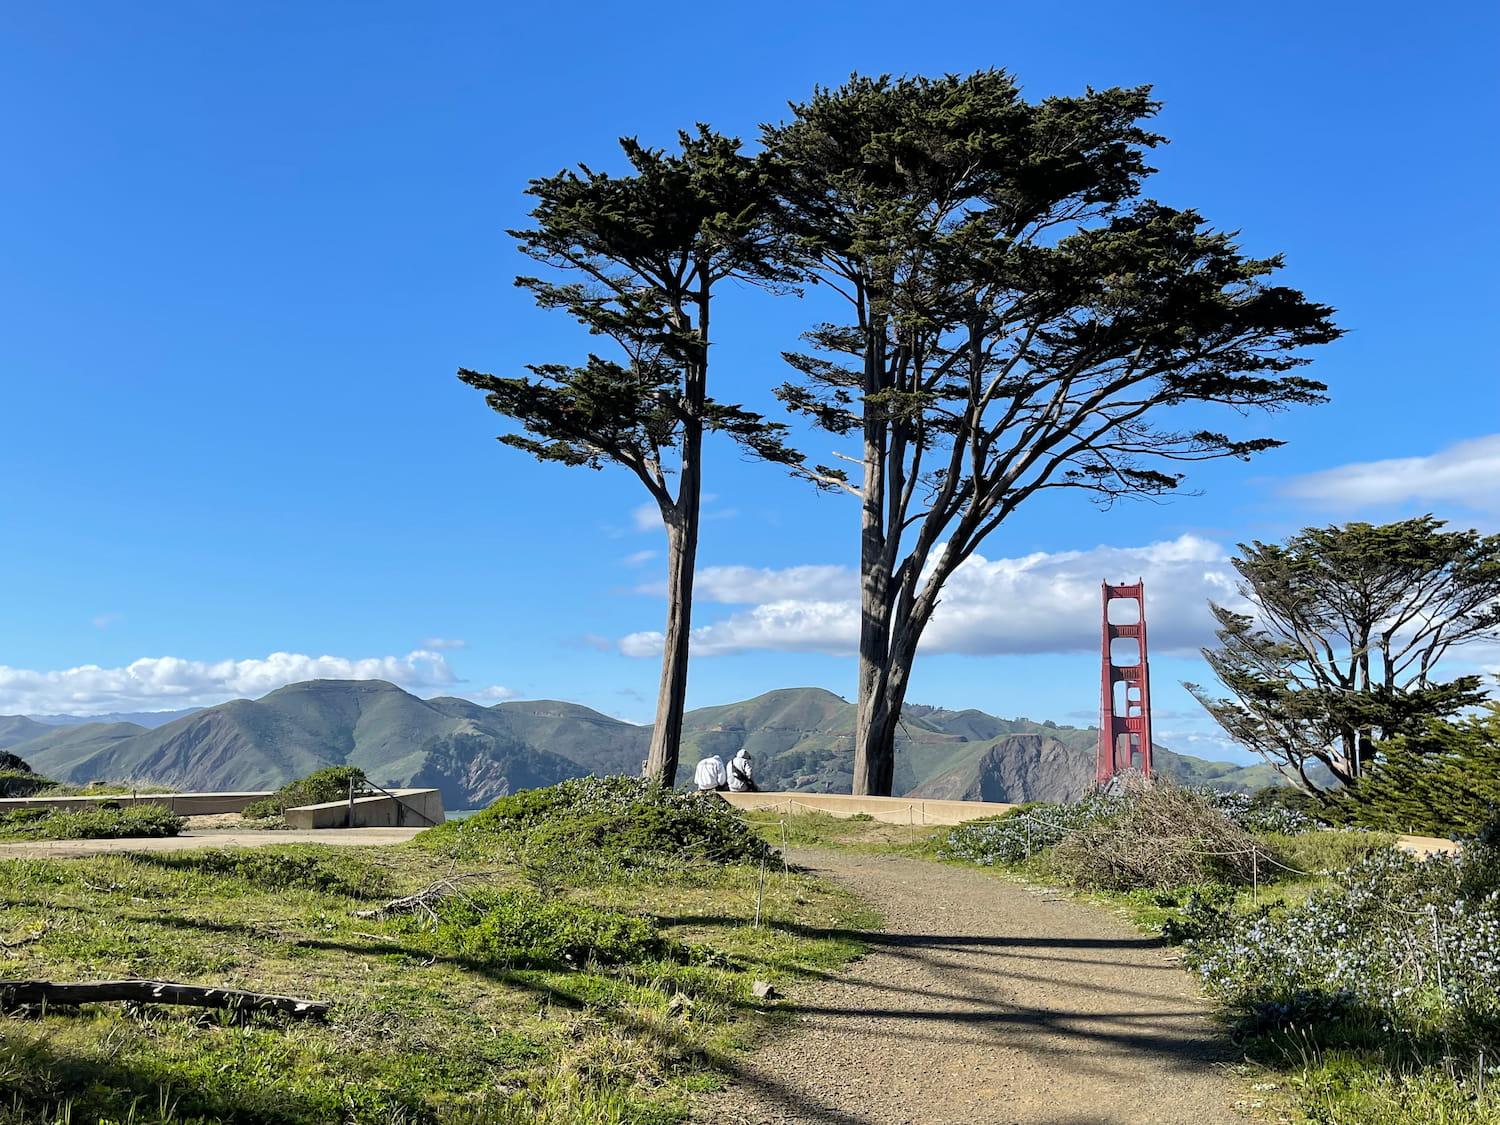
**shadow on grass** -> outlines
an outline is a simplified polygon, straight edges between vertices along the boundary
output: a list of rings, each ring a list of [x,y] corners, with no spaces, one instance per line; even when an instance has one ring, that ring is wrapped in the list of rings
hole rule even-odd
[[[343,1119],[342,1091],[330,1088],[319,1097],[256,1079],[242,1081],[221,1069],[209,1075],[153,1053],[144,1057],[122,1058],[117,1047],[109,1057],[57,1047],[42,1031],[9,1030],[0,1041],[0,1119],[39,1124],[66,1121],[209,1121],[249,1125],[298,1125]],[[386,1097],[385,1110],[392,1121],[417,1107]]]

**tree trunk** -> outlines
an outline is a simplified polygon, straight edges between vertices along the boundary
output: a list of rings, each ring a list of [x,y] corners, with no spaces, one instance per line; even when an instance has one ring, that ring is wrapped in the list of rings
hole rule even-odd
[[[697,301],[697,360],[690,365],[684,381],[686,415],[683,426],[678,494],[675,504],[662,507],[667,534],[667,617],[656,716],[645,771],[646,778],[669,787],[676,783],[688,674],[692,603],[701,506],[703,418],[708,364],[709,298],[706,282]]]
[[[892,593],[884,518],[886,479],[887,425],[883,410],[867,405],[864,411],[864,434],[860,556],[861,598],[858,687],[852,790],[854,795],[891,795],[894,758],[893,740],[884,736],[891,719],[884,709],[885,683],[888,667]],[[872,326],[866,340],[864,391],[867,397],[881,391],[884,382],[883,327]]]
[[[697,540],[698,500],[695,486],[690,521],[667,525],[667,593],[668,603],[657,709],[646,767],[645,777],[667,786],[675,785],[686,698],[693,588]],[[683,487],[686,494],[688,481],[684,478]]]

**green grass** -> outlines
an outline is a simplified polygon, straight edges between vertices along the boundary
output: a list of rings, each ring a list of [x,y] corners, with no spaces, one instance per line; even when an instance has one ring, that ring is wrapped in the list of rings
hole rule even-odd
[[[520,869],[434,859],[433,850],[409,845],[380,849],[277,846],[252,851],[121,854],[75,859],[0,859],[0,978],[90,979],[131,975],[242,987],[331,1001],[327,1024],[255,1018],[243,1023],[186,1008],[98,1006],[0,1023],[0,1125],[53,1125],[57,1122],[234,1123],[652,1123],[682,1120],[690,1091],[719,1083],[735,1054],[767,1023],[749,989],[757,978],[781,985],[834,969],[861,951],[851,939],[806,937],[810,929],[850,932],[876,921],[845,893],[804,875],[743,865],[632,875],[538,892]],[[372,920],[355,913],[449,873],[492,871],[436,913]],[[760,895],[763,925],[751,925]]]
[[[779,849],[784,843],[791,847],[832,847],[875,854],[889,854],[936,858],[938,845],[948,828],[883,822],[866,816],[841,818],[822,812],[804,813],[788,816],[772,811],[749,811],[741,814],[761,838]]]
[[[162,806],[148,804],[121,808],[98,807],[73,809],[23,808],[0,812],[0,840],[29,841],[162,837],[177,836],[185,822]]]

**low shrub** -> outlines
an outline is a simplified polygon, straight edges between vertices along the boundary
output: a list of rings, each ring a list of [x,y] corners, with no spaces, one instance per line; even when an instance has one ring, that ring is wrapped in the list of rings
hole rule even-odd
[[[165,854],[139,854],[131,857],[133,861],[148,866],[240,879],[256,887],[274,890],[297,888],[357,898],[382,898],[390,896],[389,872],[360,857],[323,851],[303,850],[294,848],[262,848],[228,850],[216,848]]]
[[[1227,792],[1205,788],[1198,789],[1211,804],[1239,826],[1251,832],[1295,836],[1318,831],[1324,826],[1316,811],[1317,800],[1309,795],[1290,786],[1269,786],[1252,794]]]
[[[1001,815],[970,821],[953,828],[940,846],[939,854],[944,858],[959,859],[985,866],[1012,864],[1022,862],[1074,832],[1115,814],[1122,807],[1123,798],[1092,793],[1071,804],[1029,803]]]
[[[58,783],[24,769],[0,768],[0,798],[18,798],[31,796],[43,791],[55,788]],[[15,761],[21,761],[12,755],[8,755]]]
[[[248,804],[241,814],[248,819],[260,819],[283,815],[288,808],[331,802],[346,798],[349,794],[351,786],[357,790],[368,782],[363,770],[349,766],[330,766],[287,784],[269,796]]]
[[[1184,957],[1236,1017],[1243,1031],[1270,1032],[1293,1026],[1315,1027],[1324,1045],[1376,1046],[1388,1042],[1447,1055],[1500,1051],[1500,852],[1476,844],[1459,856],[1440,855],[1422,859],[1391,849],[1361,860],[1300,903],[1266,905],[1248,914],[1236,914],[1223,903],[1203,903],[1187,911],[1199,932],[1184,945]]]
[[[121,808],[55,809],[48,808],[20,809],[0,813],[0,838],[51,840],[117,838],[143,838],[177,836],[185,821],[160,805],[145,804]]]
[[[1114,811],[1071,832],[1046,852],[1047,868],[1075,887],[1092,890],[1123,891],[1212,883],[1249,884],[1274,855],[1269,847],[1218,809],[1215,801],[1201,792],[1158,782],[1130,787]]]
[[[544,896],[528,889],[513,888],[446,897],[437,907],[437,942],[445,951],[464,957],[521,968],[581,968],[589,964],[612,966],[661,960],[672,948],[651,919],[619,911],[605,910]]]
[[[522,863],[538,880],[564,880],[578,873],[649,868],[677,868],[696,863],[752,863],[771,858],[775,854],[732,809],[715,795],[681,792],[638,779],[585,777],[501,798],[474,816],[427,830],[416,838],[419,843],[463,859],[501,858]]]

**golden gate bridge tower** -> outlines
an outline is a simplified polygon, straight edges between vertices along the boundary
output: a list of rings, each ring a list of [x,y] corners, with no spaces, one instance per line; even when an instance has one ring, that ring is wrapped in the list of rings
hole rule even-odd
[[[1096,762],[1096,781],[1103,784],[1125,770],[1136,770],[1148,778],[1152,775],[1149,673],[1143,579],[1133,584],[1102,584],[1102,681],[1099,738]]]

